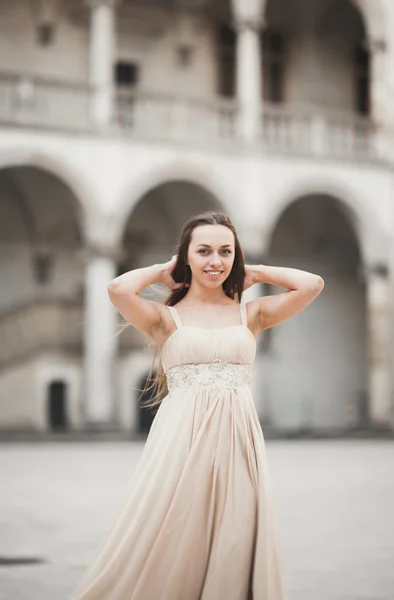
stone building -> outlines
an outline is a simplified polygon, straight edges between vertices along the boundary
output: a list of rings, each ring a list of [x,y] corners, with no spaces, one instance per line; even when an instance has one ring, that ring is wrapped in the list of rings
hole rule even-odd
[[[307,311],[261,336],[253,381],[257,410],[264,425],[280,431],[339,431],[354,427],[393,428],[393,375],[394,159],[394,2],[385,0],[5,0],[0,3],[0,426],[1,430],[108,427],[137,431],[140,425],[137,388],[151,366],[145,338],[130,328],[117,337],[117,315],[107,298],[106,283],[122,270],[170,259],[184,219],[208,208],[219,208],[231,215],[249,262],[294,266],[318,272],[326,281],[324,293]],[[275,292],[267,286],[254,293]]]

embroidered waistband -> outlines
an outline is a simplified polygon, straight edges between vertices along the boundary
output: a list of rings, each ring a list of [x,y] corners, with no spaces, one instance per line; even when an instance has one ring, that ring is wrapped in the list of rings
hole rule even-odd
[[[237,392],[239,387],[250,385],[251,381],[251,365],[244,363],[230,363],[217,359],[209,363],[193,363],[174,366],[166,371],[167,383],[169,392],[179,389],[187,391],[194,387],[209,386],[219,387]]]

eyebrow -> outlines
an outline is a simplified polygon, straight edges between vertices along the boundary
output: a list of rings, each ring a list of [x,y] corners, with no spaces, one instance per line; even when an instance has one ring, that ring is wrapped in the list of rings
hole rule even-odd
[[[207,248],[211,248],[211,246],[206,244],[200,244],[196,247],[198,247],[202,246]],[[225,244],[227,245],[222,245],[221,248],[224,248],[231,247],[231,244]]]

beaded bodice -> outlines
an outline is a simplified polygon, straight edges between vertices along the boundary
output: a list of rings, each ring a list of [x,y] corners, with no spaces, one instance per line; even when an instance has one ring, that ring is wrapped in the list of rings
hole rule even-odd
[[[236,364],[223,362],[216,358],[215,361],[209,363],[189,364],[174,366],[166,372],[168,388],[170,393],[178,388],[186,391],[195,386],[201,387],[213,386],[237,392],[240,387],[251,384],[251,366],[248,364]]]
[[[184,392],[197,388],[213,387],[237,392],[240,387],[249,386],[251,381],[251,370],[256,351],[256,342],[252,332],[248,329],[245,304],[241,304],[241,324],[217,329],[210,329],[183,325],[177,311],[174,307],[169,307],[177,327],[174,333],[169,336],[161,350],[161,357],[164,370],[166,374],[169,393],[180,390]]]

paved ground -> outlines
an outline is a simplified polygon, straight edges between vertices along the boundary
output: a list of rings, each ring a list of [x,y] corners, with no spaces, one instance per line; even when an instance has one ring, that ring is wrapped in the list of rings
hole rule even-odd
[[[279,524],[289,600],[394,600],[394,443],[390,441],[271,441],[267,446],[276,493]],[[20,566],[0,566],[0,600],[70,600],[71,594],[85,567],[89,563],[123,503],[129,478],[142,449],[142,443],[121,443],[73,444],[46,443],[42,444],[3,444],[0,448],[0,558],[37,558],[45,561],[42,565]]]

